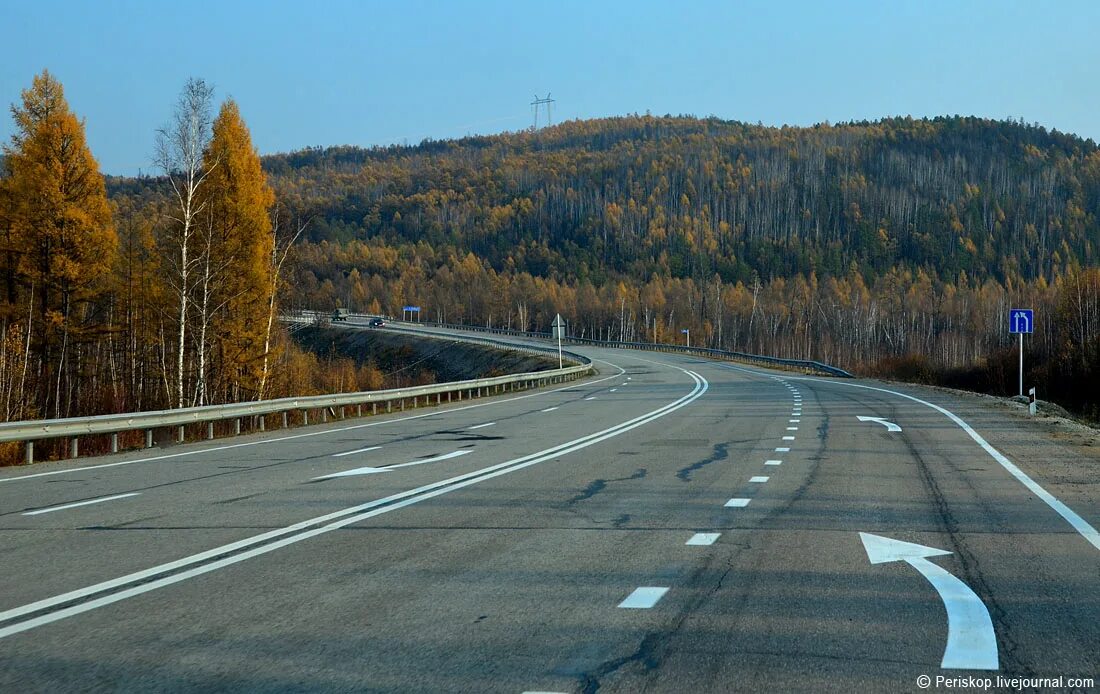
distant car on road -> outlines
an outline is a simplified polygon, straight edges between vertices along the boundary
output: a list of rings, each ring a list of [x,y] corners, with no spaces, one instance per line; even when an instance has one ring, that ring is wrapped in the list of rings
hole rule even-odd
[[[368,323],[369,327],[382,327],[385,325],[385,321],[381,318],[376,317],[371,319]]]
[[[333,313],[331,320],[335,322],[336,321],[347,321],[348,315],[348,310],[343,308],[336,308]]]

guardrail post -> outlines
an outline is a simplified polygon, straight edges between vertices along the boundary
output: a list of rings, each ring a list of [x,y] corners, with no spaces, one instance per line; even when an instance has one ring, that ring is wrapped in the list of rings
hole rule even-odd
[[[153,448],[153,430],[148,428],[145,432],[145,448]]]
[[[29,465],[33,464],[34,460],[34,441],[27,441],[25,448],[25,464]]]
[[[77,458],[79,454],[78,438],[73,436],[70,440],[70,458]]]
[[[441,393],[437,393],[437,406],[441,405],[441,401],[442,395]]]
[[[214,422],[208,420],[206,428],[206,436],[207,440],[214,440]]]
[[[321,415],[322,423],[327,423],[328,419],[328,408],[324,406],[321,410]]]
[[[386,404],[386,409],[387,413],[391,413],[392,411],[392,401],[387,399]]]
[[[362,417],[362,404],[357,404],[357,417]]]
[[[413,399],[413,409],[417,409],[418,407],[418,400],[419,400],[418,396],[414,396]]]
[[[376,415],[377,413],[377,404],[376,402],[372,402],[372,415]]]
[[[401,397],[400,402],[400,411],[404,412],[405,408],[405,399]]]
[[[344,419],[346,418],[345,407],[341,405],[339,412],[339,419],[343,420]]]
[[[119,436],[117,432],[111,434],[111,453],[118,453],[119,447]]]
[[[180,425],[178,428],[177,436],[177,440],[180,444],[184,442],[185,435],[184,426]]]
[[[235,435],[240,435],[241,431],[241,419],[236,417],[235,422]]]
[[[262,432],[265,431],[265,416],[260,414],[257,419],[258,430]]]
[[[303,409],[302,412],[303,422],[303,426],[307,426],[309,422],[308,411],[308,409]]]

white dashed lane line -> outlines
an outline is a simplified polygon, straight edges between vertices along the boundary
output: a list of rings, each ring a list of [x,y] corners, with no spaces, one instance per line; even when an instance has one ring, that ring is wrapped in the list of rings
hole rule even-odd
[[[489,422],[469,427],[468,430],[474,430],[491,426],[495,425],[495,422]]]
[[[117,495],[51,507],[36,510],[23,513],[24,516],[32,516],[84,506],[102,503],[114,500],[136,496],[140,495],[140,493],[126,493]]]
[[[544,413],[548,412],[551,412],[558,409],[558,407],[551,407],[549,408],[543,409],[540,411]]]
[[[774,459],[770,459],[772,460],[766,460],[764,464],[768,466],[777,466],[782,464],[782,460]]]
[[[644,586],[636,589],[625,599],[617,606],[621,608],[638,609],[648,609],[653,607],[665,594],[670,589],[667,587],[656,587]]]
[[[752,476],[749,481],[751,483],[764,483],[771,479],[767,476]]]
[[[372,446],[370,447],[362,448],[354,450],[333,454],[332,458],[333,457],[342,457],[351,455],[380,449],[382,446]]]
[[[721,533],[695,533],[684,545],[699,546],[711,545],[720,537]]]
[[[746,498],[730,498],[724,505],[725,507],[736,508],[740,508],[747,507],[752,499]]]

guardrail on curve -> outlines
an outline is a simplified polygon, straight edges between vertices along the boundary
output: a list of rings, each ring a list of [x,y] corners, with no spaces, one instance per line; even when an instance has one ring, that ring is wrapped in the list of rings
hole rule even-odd
[[[459,401],[482,396],[483,391],[500,392],[520,390],[573,380],[592,371],[592,361],[579,353],[563,352],[573,364],[561,368],[407,388],[256,401],[155,411],[43,420],[34,420],[0,423],[0,442],[26,442],[25,461],[28,465],[34,461],[34,441],[61,438],[71,438],[70,457],[78,457],[78,436],[111,434],[111,453],[119,452],[119,433],[145,430],[145,448],[152,448],[154,430],[178,428],[177,440],[184,440],[184,426],[206,423],[206,439],[214,439],[214,422],[235,420],[235,434],[241,433],[241,419],[254,417],[260,431],[264,430],[264,416],[282,413],[282,427],[289,427],[289,412],[301,412],[303,425],[309,424],[309,411],[320,410],[322,422],[327,422],[329,412],[343,418],[345,407],[357,407],[357,416],[362,416],[362,407],[369,404],[373,415],[382,404],[389,413],[396,401],[404,411],[405,401],[412,399],[414,409],[422,396],[430,405],[430,398],[436,395],[436,405],[453,401],[456,394]],[[548,356],[557,356],[556,348],[520,345],[488,339],[421,333],[433,339],[452,339]]]

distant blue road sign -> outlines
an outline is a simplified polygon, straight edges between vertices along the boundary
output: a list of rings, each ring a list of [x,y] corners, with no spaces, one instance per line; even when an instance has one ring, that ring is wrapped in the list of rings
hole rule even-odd
[[[402,311],[416,312],[420,312],[421,308],[418,306],[404,306]]]
[[[682,329],[680,333],[687,334],[690,332],[689,329]]]
[[[1033,310],[1029,309],[1010,309],[1010,334],[1030,334],[1034,332],[1034,327]]]

